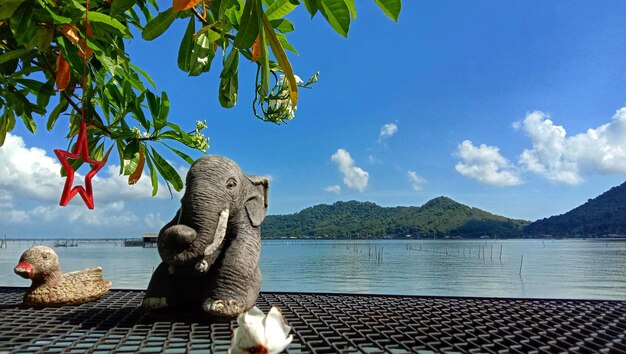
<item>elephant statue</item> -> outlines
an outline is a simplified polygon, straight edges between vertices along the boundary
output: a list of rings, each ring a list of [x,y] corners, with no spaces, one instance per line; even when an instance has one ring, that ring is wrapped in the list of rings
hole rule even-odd
[[[144,308],[150,311],[156,310],[188,308],[202,310],[215,317],[233,318],[253,307],[261,287],[261,276],[259,268],[260,250],[260,226],[265,216],[268,203],[268,179],[244,174],[235,162],[222,156],[208,155],[194,161],[186,177],[186,189],[181,201],[181,206],[172,220],[160,230],[157,241],[158,251],[162,261],[153,273],[143,301]]]

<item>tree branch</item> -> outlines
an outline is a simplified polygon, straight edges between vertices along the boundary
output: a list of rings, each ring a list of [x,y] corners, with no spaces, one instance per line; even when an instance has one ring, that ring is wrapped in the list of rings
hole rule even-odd
[[[206,26],[211,25],[213,24],[209,22],[197,11],[195,7],[191,9],[196,18]],[[233,34],[226,32],[223,31],[214,27],[211,27],[211,30],[219,34],[224,36],[229,39],[233,40],[235,37]]]

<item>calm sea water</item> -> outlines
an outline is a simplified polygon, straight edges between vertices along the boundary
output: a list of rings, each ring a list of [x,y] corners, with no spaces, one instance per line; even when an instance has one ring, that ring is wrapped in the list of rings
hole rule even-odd
[[[626,300],[626,242],[614,242],[575,240],[439,241],[404,241],[390,240],[368,241],[263,241],[261,263],[264,291],[333,292],[372,294],[518,297],[527,298],[570,298]],[[69,248],[56,248],[64,272],[98,265],[104,268],[105,278],[111,279],[114,288],[145,289],[153,270],[161,261],[155,248],[123,247],[121,243],[92,242]],[[9,241],[7,249],[0,249],[0,286],[28,286],[31,282],[14,275],[13,269],[23,251],[32,246],[32,242]],[[53,242],[37,242],[49,245]]]

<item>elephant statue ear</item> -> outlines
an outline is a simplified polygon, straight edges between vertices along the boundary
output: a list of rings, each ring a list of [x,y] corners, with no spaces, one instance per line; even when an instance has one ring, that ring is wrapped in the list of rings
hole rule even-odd
[[[263,177],[246,175],[247,179],[250,181],[252,186],[251,191],[245,203],[246,212],[253,226],[257,227],[260,226],[264,219],[268,205],[268,198],[269,182],[267,178]]]

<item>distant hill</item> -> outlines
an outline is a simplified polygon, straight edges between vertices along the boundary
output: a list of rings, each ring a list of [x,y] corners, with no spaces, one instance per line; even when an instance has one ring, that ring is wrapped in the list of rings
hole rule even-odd
[[[262,237],[267,238],[294,237],[323,237],[334,238],[338,237],[367,238],[387,237],[404,238],[408,235],[412,237],[427,237],[462,236],[466,238],[477,238],[484,235],[506,238],[522,236],[522,230],[529,222],[521,220],[515,220],[492,214],[482,210],[464,205],[446,197],[439,197],[429,201],[420,207],[381,207],[374,203],[352,201],[335,203],[331,205],[322,204],[307,208],[297,213],[288,215],[268,215],[262,225]]]
[[[538,220],[525,227],[524,233],[535,236],[540,235],[569,236],[598,236],[610,234],[626,235],[626,182],[618,186],[612,188],[594,199],[590,199],[582,205],[564,214]]]

